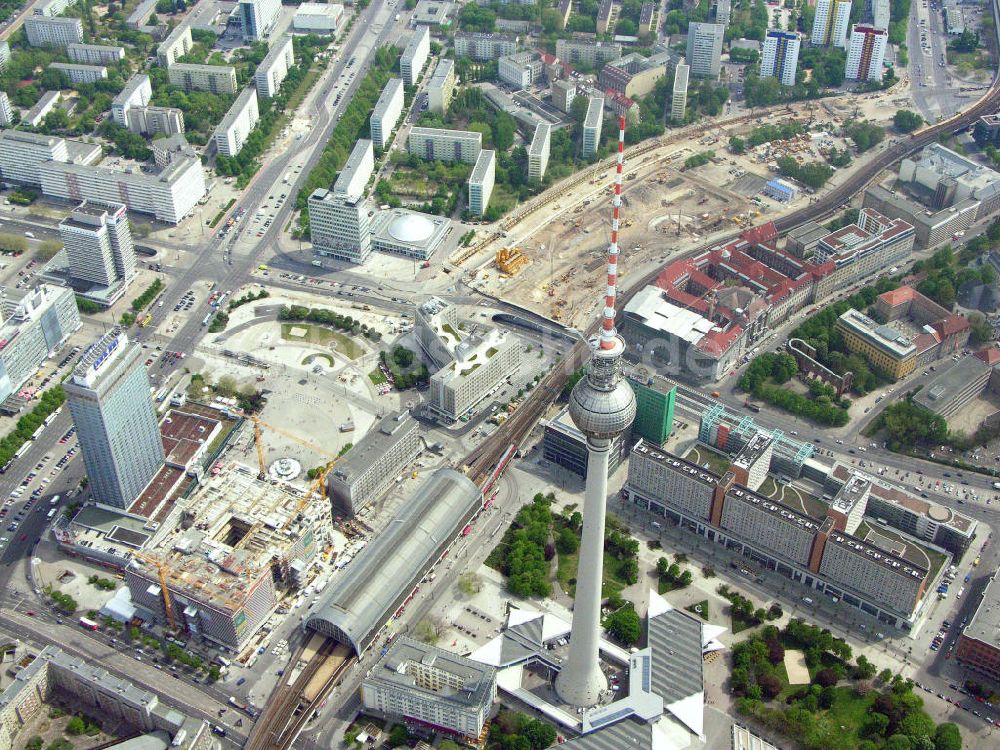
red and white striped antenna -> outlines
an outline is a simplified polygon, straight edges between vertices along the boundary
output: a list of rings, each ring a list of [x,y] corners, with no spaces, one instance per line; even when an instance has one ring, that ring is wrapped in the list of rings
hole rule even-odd
[[[617,345],[617,336],[615,326],[616,289],[618,272],[617,268],[619,253],[618,239],[623,175],[625,118],[623,114],[619,119],[619,134],[614,193],[612,202],[613,214],[610,244],[608,250],[607,284],[600,342],[600,350],[614,350]]]

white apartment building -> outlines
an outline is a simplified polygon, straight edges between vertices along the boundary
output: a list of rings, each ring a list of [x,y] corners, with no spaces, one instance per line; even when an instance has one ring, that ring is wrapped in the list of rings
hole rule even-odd
[[[144,74],[136,74],[129,78],[121,92],[112,101],[111,111],[114,121],[122,127],[128,127],[128,113],[131,108],[145,106],[151,101],[152,93],[150,78]]]
[[[33,15],[25,19],[23,26],[28,43],[31,47],[40,47],[45,46],[64,47],[74,43],[79,43],[83,41],[83,30],[82,21],[78,18],[53,18]]]
[[[351,196],[317,188],[309,197],[308,202],[310,230],[310,236],[314,251],[318,254],[358,264],[363,263],[371,253],[370,203],[362,196]]]
[[[412,86],[416,85],[430,52],[430,31],[428,26],[418,26],[413,32],[407,45],[400,59],[400,70],[402,79],[406,85]]]
[[[457,83],[454,60],[444,58],[439,61],[433,75],[430,80],[427,87],[428,97],[428,109],[432,112],[442,114],[446,112],[453,96]]]
[[[183,134],[185,130],[183,111],[177,108],[165,107],[142,106],[129,109],[126,116],[128,129],[132,132],[150,136],[160,133],[168,135]]]
[[[449,162],[460,161],[475,165],[482,149],[482,134],[475,131],[463,131],[437,128],[413,127],[410,131],[407,144],[408,152],[427,160],[439,160]]]
[[[778,79],[782,85],[791,86],[795,84],[796,71],[800,45],[798,33],[775,30],[768,30],[764,41],[760,71],[760,78],[774,77]]]
[[[39,169],[42,163],[50,161],[65,162],[69,160],[67,141],[59,137],[13,130],[2,130],[0,134],[0,175],[6,181],[38,186],[40,184]]]
[[[888,35],[886,30],[867,25],[855,25],[852,30],[848,49],[845,74],[846,80],[871,81],[881,81],[883,76],[883,64]]]
[[[73,210],[59,225],[60,236],[64,245],[69,267],[69,274],[74,281],[80,281],[104,287],[129,284],[136,276],[136,256],[125,204],[118,203],[106,205],[84,203]]]
[[[160,67],[168,67],[176,63],[178,59],[189,52],[193,46],[193,42],[190,27],[186,22],[181,22],[157,48],[157,57]]]
[[[272,45],[267,55],[257,68],[255,74],[255,85],[259,97],[267,98],[274,97],[278,92],[282,83],[286,77],[289,69],[294,66],[294,49],[291,35],[286,34],[276,40]]]
[[[581,150],[581,157],[590,158],[596,155],[600,145],[603,116],[603,97],[589,97],[587,110],[583,127]]]
[[[668,498],[673,506],[683,511],[686,515],[705,521],[710,520],[713,503],[719,483],[719,477],[697,465],[660,449],[656,446],[639,440],[629,457],[628,483],[630,491],[642,498],[641,505],[648,507],[660,516],[664,514],[663,499]]]
[[[0,351],[0,402],[17,392],[25,382],[35,374],[48,357],[59,351],[71,335],[82,326],[73,291],[67,287],[42,284],[34,288],[22,290],[0,287],[0,303],[2,307],[2,323],[0,327],[0,336],[6,343]]]
[[[468,182],[468,196],[469,210],[478,215],[484,215],[487,209],[495,183],[496,153],[494,150],[484,150],[480,152]]]
[[[0,91],[0,126],[5,127],[9,127],[13,122],[13,117],[14,111],[9,98],[6,92]]]
[[[293,18],[293,29],[298,32],[326,35],[332,35],[336,33],[344,9],[342,4],[332,4],[304,2],[299,5]]]
[[[49,64],[49,68],[61,71],[71,83],[92,83],[97,81],[107,79],[108,75],[106,66],[55,62]]]
[[[558,39],[556,43],[556,57],[563,61],[572,65],[582,63],[593,66],[608,62],[614,62],[622,57],[622,46],[618,44],[611,44],[604,42],[573,39]]]
[[[373,142],[368,139],[359,139],[352,150],[334,185],[333,193],[357,197],[364,195],[367,184],[374,172],[374,155]]]
[[[379,501],[420,452],[419,423],[407,412],[392,412],[384,417],[342,458],[338,461],[328,476],[327,491],[334,513],[347,517],[353,517],[374,502]]]
[[[73,62],[94,65],[104,65],[117,63],[125,59],[125,51],[124,47],[86,44],[69,44],[66,49],[69,59]]]
[[[5,39],[0,42],[0,72],[6,69],[11,57],[10,47],[8,42]]]
[[[370,117],[370,129],[371,139],[375,147],[382,149],[386,148],[401,115],[404,103],[404,86],[401,78],[391,78],[383,89]]]
[[[523,51],[501,57],[498,62],[498,76],[500,80],[515,88],[525,89],[542,79],[544,66],[539,55],[529,51]]]
[[[259,120],[259,108],[256,88],[247,88],[240,93],[217,128],[213,136],[217,151],[221,156],[235,157],[240,151]]]
[[[46,196],[75,201],[83,200],[109,204],[124,201],[129,211],[148,214],[165,223],[177,224],[190,212],[206,192],[204,171],[200,159],[192,153],[182,153],[157,174],[121,172],[105,167],[50,161],[41,164],[38,170],[42,191]]]
[[[690,67],[686,63],[682,61],[675,67],[675,74],[672,92],[670,117],[673,122],[683,122],[685,117]]]
[[[478,61],[496,60],[506,55],[510,55],[516,52],[518,39],[516,36],[503,34],[471,32],[457,32],[454,38],[455,58],[468,58]]]
[[[718,78],[721,67],[721,55],[724,38],[725,26],[721,24],[691,22],[688,26],[686,59],[690,68],[690,74],[696,76]]]
[[[73,2],[73,0],[43,0],[33,7],[33,14],[42,17],[56,17],[63,13]]]
[[[811,36],[811,43],[815,46],[830,46],[845,47],[848,28],[849,28],[852,0],[816,0],[814,20]]]
[[[496,672],[494,668],[409,638],[401,638],[396,641],[364,677],[361,687],[361,701],[366,710],[393,720],[403,720],[412,716],[429,725],[442,728],[465,739],[464,744],[474,744],[482,734],[496,698]]]
[[[281,0],[240,0],[238,8],[242,27],[243,41],[248,42],[260,41],[268,37],[276,24],[281,8]]]
[[[182,88],[186,91],[197,90],[204,90],[219,94],[235,94],[237,89],[237,81],[235,68],[231,66],[226,66],[180,63],[175,63],[168,68],[168,75],[170,84]]]
[[[536,126],[528,151],[528,179],[539,182],[544,179],[550,154],[551,136],[552,126],[548,123],[540,122]]]
[[[157,0],[141,0],[126,20],[126,25],[128,29],[137,30],[146,26],[155,13]]]

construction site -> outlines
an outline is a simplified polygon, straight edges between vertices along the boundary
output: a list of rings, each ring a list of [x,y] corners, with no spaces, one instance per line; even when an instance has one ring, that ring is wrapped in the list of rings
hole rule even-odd
[[[255,468],[230,460],[188,498],[178,503],[181,523],[161,534],[144,549],[133,553],[133,560],[124,573],[138,618],[198,635],[236,654],[243,652],[283,599],[295,597],[317,573],[312,564],[319,558],[329,558],[334,546],[342,547],[335,536],[328,504],[323,495],[299,490],[287,484],[261,481]]]

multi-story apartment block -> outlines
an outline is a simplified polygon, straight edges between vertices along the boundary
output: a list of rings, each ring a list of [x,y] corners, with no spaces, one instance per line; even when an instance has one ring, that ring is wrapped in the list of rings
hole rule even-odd
[[[760,72],[760,78],[775,77],[784,85],[789,86],[794,85],[800,44],[798,33],[775,30],[768,30],[765,37]]]
[[[363,679],[361,687],[361,701],[365,710],[394,721],[413,721],[423,726],[432,726],[470,743],[476,742],[483,732],[496,698],[496,670],[492,667],[406,637],[396,640]]]
[[[125,49],[121,47],[86,44],[69,44],[66,49],[69,58],[71,62],[95,65],[105,65],[117,63],[125,59]]]
[[[13,123],[14,110],[12,106],[8,95],[4,92],[0,91],[0,127],[9,128]]]
[[[22,385],[35,374],[48,357],[59,351],[72,334],[82,326],[72,289],[43,284],[34,288],[21,290],[8,287],[0,287],[0,303],[3,317],[0,326],[0,338],[7,343],[0,350],[0,402],[19,391]]]
[[[93,83],[97,81],[107,79],[108,75],[106,66],[72,63],[65,63],[55,62],[49,64],[49,68],[62,72],[71,83]]]
[[[675,67],[675,74],[672,92],[670,117],[673,122],[683,122],[686,114],[686,107],[688,86],[690,67],[683,60]]]
[[[170,84],[182,88],[186,91],[197,90],[203,90],[218,94],[235,94],[237,90],[237,81],[235,68],[231,66],[208,65],[183,63],[175,63],[168,68],[168,75]]]
[[[370,118],[370,129],[371,139],[376,148],[385,149],[401,116],[404,102],[404,86],[401,78],[392,78],[386,84],[381,93]]]
[[[6,69],[11,57],[9,42],[5,40],[0,41],[0,72]]]
[[[187,22],[183,22],[177,26],[157,48],[157,57],[160,67],[168,67],[176,63],[180,57],[184,56],[192,49],[193,43],[190,27]]]
[[[351,196],[317,188],[308,199],[310,226],[310,235],[314,253],[354,263],[363,263],[371,253],[371,233],[368,201],[362,196]]]
[[[126,20],[126,27],[133,30],[138,30],[147,24],[154,15],[156,10],[157,0],[141,0]]]
[[[49,161],[40,165],[37,174],[40,178],[42,191],[46,196],[75,201],[83,200],[101,203],[116,203],[124,199],[129,211],[150,214],[160,221],[173,224],[179,223],[191,210],[206,192],[204,170],[200,160],[195,153],[182,153],[156,174],[117,171],[110,168],[55,161]]]
[[[584,159],[595,157],[600,147],[603,118],[603,108],[604,100],[600,97],[589,97],[583,128],[583,134],[581,146],[581,155]]]
[[[639,36],[647,35],[655,31],[659,20],[659,10],[657,5],[652,2],[644,2],[640,9],[640,18],[638,28]]]
[[[442,114],[447,111],[454,93],[457,83],[454,61],[446,58],[440,60],[427,86],[428,100],[428,109],[432,112]]]
[[[282,83],[286,77],[289,69],[294,66],[294,54],[292,36],[287,34],[274,41],[269,51],[256,70],[254,78],[258,96],[266,98],[274,97],[278,92]]]
[[[564,80],[554,80],[551,85],[553,105],[563,112],[569,112],[572,102],[575,97],[577,92],[577,88],[575,82]]]
[[[846,80],[875,81],[883,80],[883,62],[888,36],[887,30],[865,25],[857,25],[852,28],[848,50],[845,74]]]
[[[596,34],[607,34],[615,7],[613,0],[601,0],[598,6],[596,21]]]
[[[281,0],[240,0],[239,9],[243,38],[243,42],[252,42],[265,39],[269,36],[277,21],[281,8]]]
[[[259,120],[259,106],[256,88],[248,88],[243,90],[233,103],[214,133],[213,138],[217,151],[220,155],[228,157],[235,157],[240,151]]]
[[[466,335],[458,325],[457,311],[449,303],[433,298],[418,307],[416,318],[416,338],[421,348],[440,369],[431,375],[430,394],[430,408],[437,414],[453,422],[467,414],[479,403],[503,380],[514,373],[520,367],[521,347],[513,335],[493,329],[482,335]]]
[[[497,60],[501,57],[516,53],[518,38],[513,35],[490,33],[468,32],[457,32],[454,38],[455,58],[470,58],[477,61]]]
[[[561,60],[572,65],[581,63],[591,66],[595,66],[620,59],[622,55],[622,48],[621,44],[573,39],[558,39],[556,43],[556,56]]]
[[[415,86],[419,80],[422,71],[430,52],[430,31],[428,26],[418,26],[413,32],[407,45],[400,59],[400,68],[401,78],[407,86]]]
[[[88,348],[64,384],[68,403],[77,432],[92,495],[98,502],[123,509],[129,507],[163,465],[165,455],[151,394],[149,377],[142,361],[145,355],[138,345],[131,346],[123,330],[116,326]]]
[[[136,274],[136,256],[126,208],[123,204],[92,205],[85,202],[73,210],[58,226],[69,264],[69,275],[73,279],[105,287],[130,284]]]
[[[66,141],[60,137],[12,130],[2,130],[0,134],[0,176],[7,181],[37,186],[40,182],[39,168],[42,163],[49,161],[65,162],[70,159]]]
[[[599,75],[599,83],[605,91],[610,90],[629,98],[636,99],[652,92],[656,82],[666,75],[667,61],[663,55],[657,55],[649,58],[633,53],[603,67]]]
[[[60,15],[72,4],[72,0],[42,0],[33,7],[32,11],[34,16],[45,17],[55,17]]]
[[[917,363],[917,348],[910,339],[891,326],[879,324],[859,311],[851,309],[844,312],[837,320],[836,327],[843,337],[846,347],[852,352],[860,353],[868,362],[895,379],[899,379],[913,372]]]
[[[480,152],[468,182],[468,200],[469,210],[473,213],[479,215],[485,214],[488,207],[495,182],[496,154],[494,150],[483,149]]]
[[[977,608],[962,631],[955,653],[956,660],[965,667],[975,671],[995,681],[1000,681],[1000,572],[996,572],[992,577],[985,588]]]
[[[82,21],[78,18],[54,18],[33,15],[25,19],[23,26],[28,44],[33,47],[51,46],[56,47],[65,47],[71,44],[83,42],[83,30]]]
[[[830,46],[845,47],[850,20],[852,0],[817,0],[811,37],[811,43],[815,46]]]
[[[333,190],[334,194],[342,194],[357,197],[364,195],[365,189],[374,171],[374,154],[372,141],[367,139],[358,139],[336,181]]]
[[[528,151],[528,176],[530,180],[541,182],[544,178],[550,156],[551,134],[552,127],[549,123],[540,122],[536,126]]]
[[[419,424],[405,411],[386,415],[343,457],[337,463],[327,478],[327,492],[332,504],[334,514],[351,518],[384,495],[420,452]]]
[[[112,100],[111,113],[114,121],[122,127],[128,127],[128,112],[133,107],[139,107],[148,105],[152,97],[152,90],[149,76],[144,74],[136,74],[129,78],[121,92]]]
[[[540,55],[530,51],[523,51],[498,58],[498,76],[500,80],[515,88],[525,89],[541,80],[545,67]]]
[[[183,111],[177,108],[165,107],[142,106],[129,109],[126,116],[128,129],[132,132],[151,136],[160,133],[168,135],[184,134],[185,130]]]
[[[907,631],[924,594],[928,571],[898,555],[879,549],[844,530],[844,518],[834,513],[821,519],[762,496],[739,484],[734,472],[720,478],[641,440],[631,452],[628,482],[623,490],[629,500],[655,517],[666,518],[691,531],[746,557],[750,567],[760,566],[834,597],[845,605],[858,608],[893,626]]]
[[[689,66],[691,75],[705,77],[718,78],[721,67],[721,55],[725,30],[725,26],[718,24],[691,22],[688,27],[686,59]]]
[[[717,0],[716,5],[716,13],[715,22],[726,27],[731,20],[731,0]]]
[[[814,250],[814,262],[822,264],[831,262],[841,275],[841,283],[859,280],[893,265],[907,258],[914,245],[915,234],[913,226],[901,219],[890,219],[870,208],[864,208],[860,212],[856,223],[842,228],[822,238]]]
[[[411,128],[407,144],[408,152],[427,160],[439,160],[449,162],[460,161],[471,164],[476,163],[482,150],[482,134],[476,131],[462,131],[418,126]]]

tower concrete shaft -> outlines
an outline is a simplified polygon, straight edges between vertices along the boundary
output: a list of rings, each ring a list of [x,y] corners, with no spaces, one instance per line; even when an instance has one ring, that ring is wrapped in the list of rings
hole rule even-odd
[[[627,430],[635,418],[636,404],[633,390],[623,379],[621,361],[626,346],[614,326],[619,247],[618,238],[624,144],[624,116],[619,119],[619,145],[614,196],[611,240],[608,250],[608,274],[600,334],[592,342],[592,354],[585,377],[580,379],[570,395],[569,413],[574,423],[587,437],[588,457],[582,533],[569,653],[555,681],[555,688],[561,699],[573,705],[586,707],[596,705],[608,686],[599,661],[600,622],[609,453],[615,438]]]

